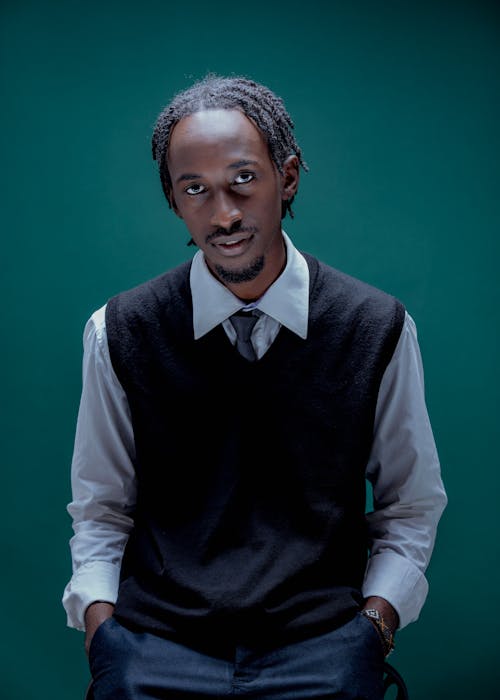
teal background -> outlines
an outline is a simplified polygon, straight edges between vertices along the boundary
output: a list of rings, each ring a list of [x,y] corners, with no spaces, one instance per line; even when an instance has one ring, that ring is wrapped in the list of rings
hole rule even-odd
[[[392,661],[407,679],[411,700],[466,699],[496,695],[500,680],[496,602],[500,580],[498,517],[498,387],[499,123],[500,5],[486,1],[370,2],[206,3],[2,0],[0,7],[2,264],[1,429],[3,492],[0,589],[2,608],[0,695],[7,700],[80,700],[88,679],[82,634],[67,628],[60,597],[71,572],[68,543],[72,528],[64,507],[70,499],[69,469],[80,388],[82,330],[87,317],[113,294],[157,274],[192,255],[183,226],[167,208],[150,154],[150,133],[157,114],[174,93],[209,71],[246,74],[268,85],[285,99],[311,172],[303,176],[295,207],[296,219],[286,221],[286,229],[300,247],[402,299],[417,323],[426,372],[427,397],[449,499],[428,573],[431,591],[419,621],[400,632]]]

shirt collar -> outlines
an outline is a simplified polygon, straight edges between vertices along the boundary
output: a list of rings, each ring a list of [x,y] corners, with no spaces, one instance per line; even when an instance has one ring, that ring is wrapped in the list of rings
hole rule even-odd
[[[309,296],[309,271],[307,263],[292,243],[287,234],[283,232],[287,257],[286,266],[282,273],[257,302],[247,306],[256,307],[304,339],[307,335]],[[225,286],[214,277],[207,267],[203,253],[200,249],[193,257],[190,273],[190,282],[193,304],[193,326],[195,339],[200,338],[240,309],[245,307],[241,300],[230,292]]]

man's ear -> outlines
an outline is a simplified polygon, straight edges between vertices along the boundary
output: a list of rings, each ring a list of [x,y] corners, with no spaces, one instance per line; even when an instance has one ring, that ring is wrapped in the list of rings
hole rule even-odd
[[[282,188],[282,199],[285,201],[293,199],[298,190],[299,178],[299,161],[297,155],[289,155],[283,163]]]

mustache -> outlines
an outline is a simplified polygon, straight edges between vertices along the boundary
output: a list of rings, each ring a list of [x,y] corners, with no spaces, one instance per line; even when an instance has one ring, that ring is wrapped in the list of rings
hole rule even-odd
[[[205,242],[209,243],[216,238],[220,237],[221,235],[226,236],[238,233],[246,233],[253,234],[258,232],[257,227],[253,226],[243,226],[236,222],[236,224],[232,226],[228,229],[220,227],[214,231],[210,232],[206,237]]]

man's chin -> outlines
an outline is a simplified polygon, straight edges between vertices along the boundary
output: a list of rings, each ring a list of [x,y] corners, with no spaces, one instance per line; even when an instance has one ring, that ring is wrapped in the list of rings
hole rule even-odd
[[[263,270],[265,260],[263,255],[257,258],[252,262],[244,267],[233,269],[229,269],[217,264],[215,266],[215,271],[220,280],[225,284],[236,284],[253,281]]]

